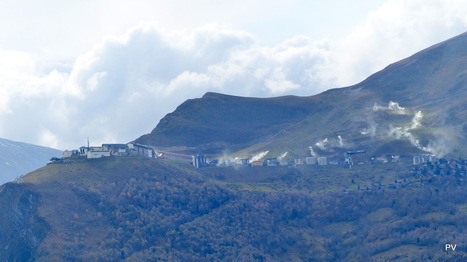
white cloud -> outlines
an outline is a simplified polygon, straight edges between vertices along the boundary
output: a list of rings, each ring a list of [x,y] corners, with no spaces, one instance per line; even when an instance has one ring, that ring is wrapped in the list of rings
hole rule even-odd
[[[363,80],[364,78],[388,65],[436,43],[447,39],[463,32],[467,29],[467,2],[456,0],[389,0],[379,9],[370,13],[364,26],[359,27],[349,34],[345,40],[336,48],[332,63],[333,67],[340,72],[336,80],[340,86],[350,85]]]
[[[91,77],[87,80],[87,89],[92,92],[93,91],[97,89],[99,85],[99,82],[105,77],[107,73],[105,72],[97,72]]]
[[[247,32],[211,24],[194,29],[167,33],[150,24],[142,24],[119,36],[106,37],[86,53],[78,57],[69,71],[54,67],[54,62],[49,65],[34,55],[13,50],[0,49],[0,137],[51,146],[55,145],[62,149],[76,147],[84,143],[89,135],[92,143],[117,142],[126,142],[152,130],[159,120],[187,99],[199,97],[208,91],[221,92],[236,95],[264,97],[289,94],[302,95],[312,95],[331,88],[353,84],[387,65],[430,45],[464,31],[467,24],[467,2],[454,0],[446,1],[437,0],[421,1],[391,0],[369,15],[366,24],[349,33],[340,43],[325,39],[315,40],[303,35],[292,37],[274,46],[265,46],[253,35]]]
[[[194,30],[188,34],[165,34],[148,25],[142,25],[131,30],[123,36],[107,38],[88,53],[79,58],[72,71],[65,88],[72,91],[64,95],[65,107],[75,109],[68,112],[68,118],[78,120],[70,124],[77,138],[94,137],[98,141],[105,139],[117,139],[122,142],[129,141],[153,129],[157,121],[186,99],[198,97],[208,91],[215,91],[241,95],[267,96],[284,94],[302,86],[309,87],[311,82],[309,77],[303,69],[311,69],[325,52],[315,45],[308,45],[312,42],[304,37],[290,40],[275,48],[258,47],[256,39],[248,33],[211,25]],[[302,91],[314,93],[325,89],[314,80],[319,89]]]
[[[292,91],[292,90],[300,88],[300,85],[293,83],[293,82],[286,79],[286,75],[283,71],[283,67],[277,67],[272,70],[274,71],[273,72],[271,78],[265,80],[265,85],[271,94],[284,94],[284,93]]]
[[[9,95],[6,90],[4,90],[0,89],[0,115],[11,113],[11,109],[9,107],[10,99]]]
[[[40,137],[40,143],[48,145],[49,147],[56,148],[58,145],[58,143],[56,135],[49,130],[45,129],[42,133]]]

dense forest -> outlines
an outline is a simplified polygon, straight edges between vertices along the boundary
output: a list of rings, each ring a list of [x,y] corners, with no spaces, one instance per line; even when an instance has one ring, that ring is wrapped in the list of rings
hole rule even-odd
[[[407,248],[404,260],[443,260],[447,255],[459,258],[466,253],[448,254],[444,253],[444,245],[454,241],[460,248],[467,243],[467,236],[464,232],[467,222],[467,215],[459,212],[457,205],[464,204],[467,192],[462,189],[428,187],[414,190],[375,192],[353,192],[310,197],[302,194],[233,192],[203,181],[178,181],[170,179],[160,182],[148,177],[129,181],[114,203],[103,205],[99,212],[107,213],[116,229],[100,247],[105,252],[97,257],[82,257],[86,259],[114,259],[125,258],[136,261],[158,259],[189,261],[220,260],[262,261],[297,260],[307,261],[338,260],[367,260],[371,258],[397,258],[399,252],[393,249]],[[197,185],[186,190],[187,183]]]

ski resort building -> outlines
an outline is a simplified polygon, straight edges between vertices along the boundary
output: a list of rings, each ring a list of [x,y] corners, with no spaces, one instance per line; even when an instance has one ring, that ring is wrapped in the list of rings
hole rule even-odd
[[[127,144],[104,144],[102,145],[103,151],[109,151],[111,155],[116,156],[127,156],[129,155],[128,148]]]
[[[302,158],[295,158],[294,161],[294,165],[304,165],[304,162]]]
[[[263,164],[264,166],[263,161],[254,161],[250,163],[252,167],[256,167],[263,166]]]
[[[430,162],[434,161],[433,160],[433,155],[428,154],[424,154],[422,155],[415,155],[413,158],[413,164],[415,165],[422,164]]]
[[[318,157],[318,165],[323,166],[328,164],[327,159],[326,157]]]
[[[111,155],[109,151],[105,151],[99,150],[101,151],[88,151],[86,154],[86,158],[88,159],[92,159],[105,157],[109,157]]]
[[[65,150],[64,152],[63,150],[62,158],[69,158],[76,155],[78,155],[81,153],[77,150]]]
[[[240,164],[243,166],[248,166],[249,164],[249,159],[240,159]]]
[[[156,156],[155,152],[153,148],[148,146],[135,143],[130,143],[126,144],[102,144],[102,146],[83,146],[78,149],[80,150],[73,150],[71,151],[65,150],[63,154],[64,158],[72,157],[74,155],[85,157],[89,159],[105,157],[114,156],[122,156],[139,155],[148,157],[153,158]]]
[[[193,166],[197,168],[204,167],[207,165],[206,157],[205,155],[201,155],[197,154],[197,155],[192,156],[192,162]]]
[[[317,163],[317,158],[315,157],[306,157],[306,165],[316,165]]]
[[[266,161],[267,166],[277,166],[279,165],[279,161],[278,163],[277,158],[267,158]]]

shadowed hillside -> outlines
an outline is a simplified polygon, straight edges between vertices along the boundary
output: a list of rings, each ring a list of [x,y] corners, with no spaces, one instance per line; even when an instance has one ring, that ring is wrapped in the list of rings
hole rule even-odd
[[[156,145],[164,147],[177,146],[200,147],[209,151],[216,151],[226,149],[236,149],[264,141],[286,127],[303,119],[310,114],[316,104],[315,99],[290,96],[264,99],[240,97],[211,93],[207,93],[200,99],[192,99],[183,103],[173,112],[164,117],[152,132],[137,139],[137,143]]]

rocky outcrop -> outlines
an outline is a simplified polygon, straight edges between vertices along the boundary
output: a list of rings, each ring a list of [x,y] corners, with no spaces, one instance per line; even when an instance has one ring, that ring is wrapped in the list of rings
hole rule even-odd
[[[38,205],[39,195],[28,189],[26,184],[10,183],[6,183],[0,189],[0,205],[2,208],[0,215],[1,224],[0,222],[0,261],[28,261],[32,260],[36,249],[44,238],[49,228],[46,222],[37,215],[36,210]]]

